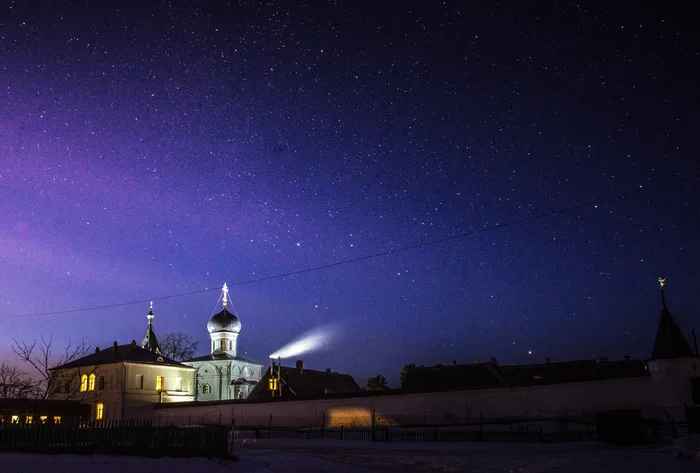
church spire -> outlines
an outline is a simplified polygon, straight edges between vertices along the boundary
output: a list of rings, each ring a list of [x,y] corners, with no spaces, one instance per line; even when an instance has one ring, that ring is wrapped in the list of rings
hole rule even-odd
[[[662,303],[662,311],[652,351],[652,359],[687,357],[693,357],[695,355],[669,311],[665,299],[664,288],[666,284],[666,278],[658,278],[660,286]]]
[[[159,354],[161,353],[155,333],[153,326],[153,321],[154,317],[153,310],[153,303],[151,300],[149,313],[147,314],[148,324],[144,337],[141,344],[141,347],[152,352]]]

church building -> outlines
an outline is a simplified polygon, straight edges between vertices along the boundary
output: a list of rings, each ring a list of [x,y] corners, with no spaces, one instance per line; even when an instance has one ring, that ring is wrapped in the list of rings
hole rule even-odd
[[[223,309],[208,320],[207,327],[211,341],[211,350],[210,354],[184,361],[183,364],[196,368],[195,379],[196,392],[195,397],[196,401],[243,399],[247,397],[262,376],[263,366],[238,356],[237,351],[237,339],[242,327],[239,318],[227,308],[230,301],[228,294],[228,286],[224,284],[222,290],[222,299]]]

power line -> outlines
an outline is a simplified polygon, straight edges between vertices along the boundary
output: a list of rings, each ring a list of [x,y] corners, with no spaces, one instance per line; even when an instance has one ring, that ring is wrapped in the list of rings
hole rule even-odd
[[[641,187],[635,190],[609,197],[595,200],[586,203],[576,204],[568,207],[523,218],[500,224],[493,225],[443,238],[349,259],[303,269],[235,283],[227,285],[231,287],[235,287],[287,277],[311,272],[403,252],[468,237],[487,232],[510,227],[527,222],[534,221],[588,207],[597,205],[640,194],[651,192],[670,185],[680,184],[700,178],[700,173],[669,182],[647,187]],[[0,316],[0,319],[5,318],[32,317],[64,314],[104,309],[145,303],[152,301],[169,299],[208,292],[221,289],[218,287],[213,287],[200,290],[120,303],[85,308],[17,315]]]

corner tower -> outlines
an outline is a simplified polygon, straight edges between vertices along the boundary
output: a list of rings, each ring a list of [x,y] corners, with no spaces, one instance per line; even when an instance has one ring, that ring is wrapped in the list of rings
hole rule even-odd
[[[651,359],[679,358],[696,356],[683,334],[681,330],[671,315],[666,305],[664,290],[666,278],[658,278],[661,288],[662,310],[652,351]]]
[[[226,308],[229,301],[228,288],[225,282],[222,288],[223,310],[210,318],[207,324],[207,329],[210,335],[211,341],[211,354],[216,355],[225,354],[236,357],[237,343],[238,335],[241,329],[241,324],[237,316]]]

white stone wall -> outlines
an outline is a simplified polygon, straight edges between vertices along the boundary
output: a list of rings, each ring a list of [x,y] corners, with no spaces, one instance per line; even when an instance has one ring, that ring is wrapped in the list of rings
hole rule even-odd
[[[700,376],[700,358],[694,357],[692,358],[678,358],[648,361],[648,367],[654,382],[654,402],[663,412],[664,418],[668,420],[677,420],[685,418],[684,404],[693,405],[690,378]],[[675,389],[668,389],[672,385]]]
[[[373,396],[342,399],[256,403],[234,402],[218,405],[158,408],[153,411],[154,418],[163,423],[197,423],[200,418],[207,420],[222,418],[226,424],[235,420],[237,425],[259,425],[302,426],[319,425],[323,422],[332,425],[367,425],[371,420],[371,412],[375,411],[377,424],[450,424],[509,417],[547,418],[585,416],[592,418],[597,412],[614,409],[640,408],[645,417],[663,419],[663,412],[655,402],[654,385],[651,376],[585,383],[571,383],[530,387],[496,388],[430,393]]]

